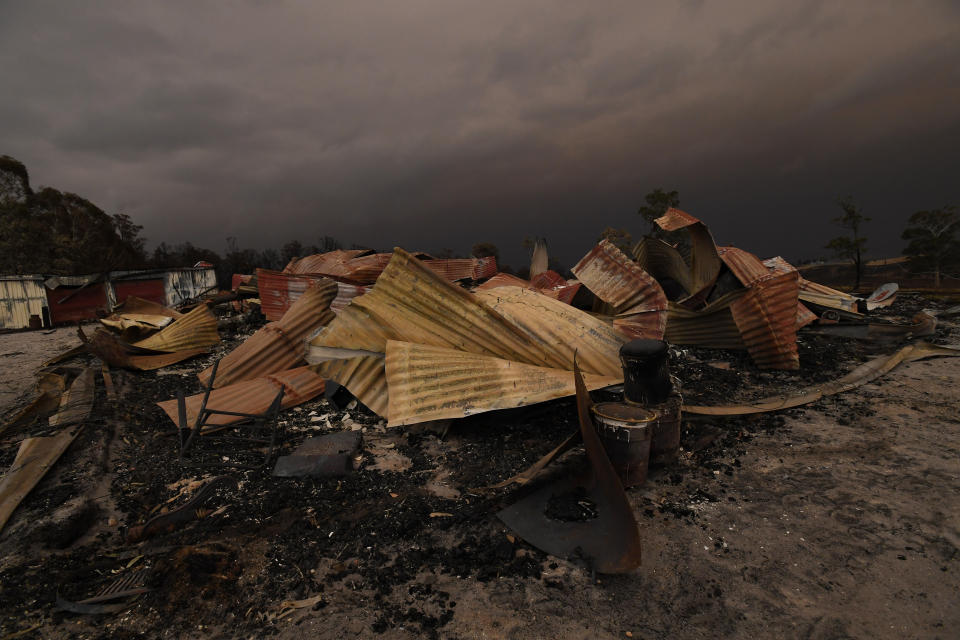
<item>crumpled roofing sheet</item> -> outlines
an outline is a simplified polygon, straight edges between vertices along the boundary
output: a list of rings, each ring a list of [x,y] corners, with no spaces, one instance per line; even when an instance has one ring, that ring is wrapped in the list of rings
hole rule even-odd
[[[297,275],[262,269],[257,269],[257,285],[259,298],[261,302],[261,310],[268,321],[276,321],[282,318],[296,300],[300,298],[307,289],[320,283],[331,282],[327,277],[316,275]]]
[[[97,330],[86,344],[86,349],[111,366],[148,371],[166,367],[207,352],[208,348],[187,349],[175,352],[154,354],[140,352],[111,334],[103,330]]]
[[[388,409],[388,390],[385,372],[385,357],[380,354],[331,360],[320,362],[312,367],[318,374],[343,386],[371,410],[381,416],[386,416]]]
[[[498,273],[477,287],[474,291],[484,291],[506,286],[513,286],[535,290],[544,295],[569,305],[583,284],[575,280],[568,281],[554,271],[546,271],[536,278],[537,284],[510,274]]]
[[[555,345],[531,343],[529,334],[480,301],[478,297],[444,280],[402,249],[396,249],[392,260],[370,292],[357,298],[312,341],[312,345],[362,350],[384,354],[389,339],[451,348],[534,364],[563,368],[569,359],[561,358]],[[571,308],[571,312],[587,315]]]
[[[760,280],[770,276],[771,270],[756,255],[736,247],[718,247],[717,252],[721,259],[746,288]]]
[[[92,410],[95,396],[95,373],[93,368],[87,367],[78,376],[62,396],[59,411],[49,419],[49,425],[64,427],[53,436],[29,438],[22,441],[11,467],[0,481],[0,532],[17,507],[46,474],[81,431],[83,422]]]
[[[450,349],[389,340],[386,355],[386,379],[389,390],[388,427],[441,419],[459,418],[487,411],[519,407],[572,395],[577,390],[569,370],[543,367]],[[619,383],[623,378],[588,374],[584,377],[588,388],[595,389]]]
[[[799,279],[798,273],[785,273],[753,282],[746,292],[730,305],[732,316],[740,331],[742,339],[755,363],[762,368],[772,368],[794,370],[800,367],[796,340]]]
[[[303,364],[306,338],[319,327],[327,324],[335,317],[329,307],[338,290],[337,283],[325,278],[308,288],[292,305],[279,321],[269,323],[220,360],[213,386],[219,388],[244,380],[248,380]],[[197,375],[201,382],[208,386],[212,368],[211,366]]]
[[[163,352],[172,352],[204,348],[220,343],[216,318],[206,305],[201,304],[157,333],[133,345],[138,347]]]
[[[712,286],[719,274],[722,263],[718,254],[712,235],[704,223],[685,212],[675,208],[671,208],[661,217],[654,221],[665,231],[687,230],[691,240],[691,262],[690,266],[691,280],[691,296],[695,296],[704,290]]]
[[[340,250],[292,260],[283,271],[289,274],[302,274],[323,275],[363,285],[374,283],[390,261],[392,253],[373,253],[361,250],[351,251]],[[451,281],[463,279],[480,279],[492,276],[497,272],[496,260],[492,257],[457,259],[433,259],[426,254],[418,253],[425,265],[442,277]]]
[[[372,250],[336,250],[324,253],[312,255],[300,258],[293,258],[284,269],[283,273],[296,274],[324,274],[337,272],[343,269],[343,265],[354,258],[372,253]]]
[[[662,339],[667,321],[667,299],[659,283],[608,240],[603,240],[573,267],[572,271],[584,285],[603,301],[612,305],[617,315],[613,326],[630,338]]]
[[[209,409],[252,414],[264,413],[270,407],[281,387],[285,390],[280,408],[286,409],[311,400],[324,391],[325,381],[309,367],[305,366],[230,385],[211,391],[207,403]],[[187,418],[188,425],[193,425],[196,421],[205,394],[201,393],[186,398]],[[219,426],[232,424],[245,419],[239,416],[212,414],[206,422],[207,426]],[[174,398],[157,404],[178,426],[178,400]]]
[[[678,250],[674,247],[660,239],[644,237],[634,248],[633,254],[638,266],[658,280],[669,278],[678,283],[688,295],[693,291],[694,287],[689,267]]]
[[[446,281],[403,250],[397,249],[392,260],[370,292],[356,299],[311,341],[307,361],[327,360],[329,349],[361,350],[369,354],[385,353],[390,340],[451,349],[544,367],[568,370],[575,350],[586,371],[618,378],[622,376],[618,353],[624,341],[610,326],[584,312],[530,290],[513,287],[503,287],[472,294]],[[491,394],[486,401],[495,402],[496,398]]]
[[[744,290],[737,290],[718,299],[700,311],[692,311],[672,302],[668,306],[668,319],[664,339],[672,344],[705,346],[715,348],[744,349],[745,345],[738,327],[729,308],[735,300],[744,294]]]

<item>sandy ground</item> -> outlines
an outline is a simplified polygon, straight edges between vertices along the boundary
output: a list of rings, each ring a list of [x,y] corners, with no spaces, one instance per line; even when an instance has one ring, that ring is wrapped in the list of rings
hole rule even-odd
[[[80,344],[75,326],[57,328],[47,331],[25,331],[0,334],[0,416],[5,415],[22,395],[33,387],[35,381],[33,374],[42,362]]]
[[[124,442],[134,449],[140,436],[128,427],[148,403],[136,398],[114,412],[116,430],[99,429],[83,451],[70,451],[0,535],[0,604],[0,635],[39,626],[32,632],[46,638],[245,638],[271,636],[282,638],[627,638],[955,638],[960,627],[960,448],[960,358],[909,363],[871,384],[796,411],[776,422],[741,419],[701,423],[695,431],[710,436],[684,439],[685,455],[677,465],[652,473],[646,485],[629,490],[644,544],[643,567],[631,576],[594,576],[576,563],[548,556],[526,545],[508,546],[504,576],[480,578],[476,573],[439,570],[425,558],[421,570],[378,596],[360,567],[352,572],[346,555],[309,554],[313,564],[290,565],[277,543],[294,528],[302,547],[326,542],[336,526],[326,520],[322,497],[341,489],[338,483],[278,497],[290,503],[260,522],[249,515],[234,524],[193,526],[182,537],[131,548],[115,541],[116,520],[134,519],[123,501],[138,479],[134,467],[148,463],[124,455]],[[105,574],[168,552],[163,545],[199,542],[221,545],[204,557],[230,556],[234,569],[207,571],[239,585],[239,592],[190,583],[198,568],[176,575],[176,559],[163,565],[168,575],[157,591],[116,616],[80,616],[53,612],[49,593],[67,587],[68,568],[109,560]],[[457,434],[397,453],[404,438],[395,434],[375,435],[371,429],[366,446],[378,464],[400,461],[407,474],[425,474],[444,487],[451,483],[441,461],[472,446],[469,434]],[[78,539],[37,545],[44,528],[29,522],[58,507],[73,490],[103,498],[112,480],[117,500],[96,513],[97,525]],[[52,355],[76,343],[71,329],[50,337],[37,333],[0,336],[0,353],[21,352]],[[383,606],[450,613],[438,627],[400,621],[383,624]],[[463,526],[490,541],[505,538],[510,532],[490,514]],[[322,593],[323,602],[269,621],[281,600],[307,597]],[[270,580],[295,574],[317,576],[292,592]],[[38,363],[19,359],[20,377],[5,372],[4,384],[19,384]],[[82,475],[99,459],[108,472],[98,480]],[[462,536],[463,527],[431,532],[432,540]],[[523,560],[535,566],[532,576],[505,569]],[[370,464],[362,475],[399,478]],[[328,409],[322,400],[304,406],[302,414]],[[190,596],[172,597],[179,588]]]

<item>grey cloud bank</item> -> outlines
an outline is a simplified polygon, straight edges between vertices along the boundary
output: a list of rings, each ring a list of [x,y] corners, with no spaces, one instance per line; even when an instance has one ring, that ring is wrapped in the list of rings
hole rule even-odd
[[[850,193],[874,220],[868,232],[874,255],[898,253],[901,226],[912,211],[958,202],[956,178],[960,163],[960,15],[952,3],[849,2],[601,3],[427,2],[379,3],[36,3],[5,6],[0,27],[0,150],[25,162],[34,182],[80,193],[111,213],[123,210],[144,226],[151,243],[189,240],[222,252],[226,236],[236,236],[242,246],[271,247],[298,236],[310,243],[322,234],[382,248],[397,244],[412,249],[467,248],[476,241],[494,241],[515,266],[524,260],[519,244],[525,235],[547,235],[553,251],[568,264],[581,257],[607,224],[643,232],[636,210],[646,192],[658,186],[680,190],[682,207],[705,220],[719,238],[764,255],[779,253],[795,258],[825,255],[837,195]]]

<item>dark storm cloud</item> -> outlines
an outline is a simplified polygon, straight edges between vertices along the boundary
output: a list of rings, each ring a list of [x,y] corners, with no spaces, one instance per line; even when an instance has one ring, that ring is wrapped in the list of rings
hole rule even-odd
[[[242,246],[273,247],[295,236],[310,243],[323,234],[378,247],[467,250],[474,241],[494,241],[515,265],[523,259],[519,244],[525,235],[547,235],[555,252],[568,263],[583,254],[605,225],[644,231],[635,213],[644,193],[658,186],[679,189],[683,206],[710,224],[718,238],[764,254],[820,256],[840,194],[851,193],[875,219],[870,240],[877,253],[896,253],[903,221],[914,210],[956,202],[957,135],[960,124],[960,17],[950,3],[863,2],[602,3],[429,2],[328,4],[282,3],[25,4],[6,8],[0,28],[1,150],[25,162],[37,182],[81,193],[110,211],[124,210],[141,223],[152,242],[189,240],[222,251],[225,236],[236,236]]]

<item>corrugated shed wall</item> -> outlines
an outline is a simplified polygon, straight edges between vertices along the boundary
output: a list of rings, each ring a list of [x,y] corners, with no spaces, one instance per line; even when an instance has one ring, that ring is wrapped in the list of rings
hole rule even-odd
[[[164,274],[164,284],[167,306],[174,307],[187,300],[197,297],[204,292],[217,287],[217,282],[215,270],[211,268],[205,269],[190,269],[169,271]]]
[[[29,319],[31,315],[38,315],[42,320],[45,315],[42,310],[47,306],[46,292],[41,280],[19,278],[15,279],[0,279],[0,329],[20,329],[29,327]]]

